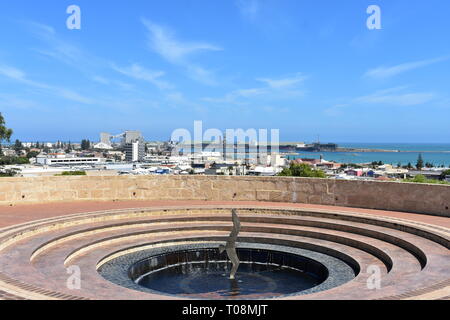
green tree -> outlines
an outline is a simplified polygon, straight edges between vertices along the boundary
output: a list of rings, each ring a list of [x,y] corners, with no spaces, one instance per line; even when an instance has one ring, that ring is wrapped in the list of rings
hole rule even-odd
[[[279,175],[280,176],[284,176],[305,177],[311,177],[322,178],[326,178],[326,177],[325,173],[321,170],[316,170],[311,168],[308,164],[303,164],[305,163],[298,164],[292,163],[289,168],[285,168]]]
[[[65,153],[70,153],[73,149],[70,141],[69,140],[67,147],[65,151],[67,152]]]
[[[2,154],[1,147],[2,142],[4,141],[9,142],[12,134],[13,134],[13,130],[6,127],[6,123],[1,113],[0,114],[0,155]]]
[[[29,159],[25,157],[15,157],[8,156],[4,157],[1,157],[0,160],[0,165],[8,165],[25,164],[29,164]]]
[[[38,155],[39,155],[39,152],[35,151],[31,151],[27,153],[26,157],[29,159],[34,158]]]
[[[440,180],[445,180],[446,178],[446,176],[450,176],[450,169],[448,170],[443,171],[440,175]]]
[[[424,162],[422,156],[422,154],[419,154],[418,159],[416,165],[417,170],[422,170],[422,169],[424,166]]]
[[[22,142],[18,139],[16,139],[14,146],[14,150],[17,152],[21,151],[23,148]]]
[[[91,145],[90,141],[86,139],[83,139],[81,142],[81,149],[84,150],[88,150],[90,149],[90,145]]]

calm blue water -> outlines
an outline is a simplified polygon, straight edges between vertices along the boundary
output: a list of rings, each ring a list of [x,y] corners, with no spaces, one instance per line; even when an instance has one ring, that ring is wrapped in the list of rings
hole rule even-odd
[[[409,151],[407,152],[366,152],[362,153],[346,152],[302,152],[297,156],[290,156],[289,159],[300,158],[319,158],[322,154],[325,160],[334,161],[344,163],[366,163],[376,161],[381,161],[385,163],[395,165],[398,163],[405,165],[411,162],[414,166],[417,161],[420,152],[425,162],[429,162],[439,166],[441,165],[450,166],[450,143],[446,144],[432,144],[392,143],[339,143],[339,147],[359,148],[392,150]]]

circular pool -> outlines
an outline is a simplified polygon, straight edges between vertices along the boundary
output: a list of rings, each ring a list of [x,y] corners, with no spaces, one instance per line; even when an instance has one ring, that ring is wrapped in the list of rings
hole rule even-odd
[[[351,267],[339,260],[322,254],[301,249],[286,248],[282,246],[255,244],[244,246],[237,248],[237,253],[241,262],[238,269],[235,279],[231,280],[229,276],[232,266],[225,252],[219,253],[218,247],[209,244],[201,243],[195,245],[173,246],[148,250],[139,251],[114,258],[100,267],[98,271],[105,278],[120,285],[136,290],[156,293],[164,295],[198,299],[260,299],[302,294],[321,291],[337,286],[354,278],[355,272]]]
[[[170,294],[190,297],[217,298],[237,297],[242,298],[250,296],[276,296],[290,294],[303,291],[316,286],[325,281],[328,276],[328,269],[320,263],[305,257],[282,252],[258,249],[237,249],[237,253],[241,261],[235,280],[229,280],[231,264],[225,253],[220,254],[217,249],[194,249],[167,253],[145,259],[134,264],[130,269],[130,277],[138,284],[149,289]]]

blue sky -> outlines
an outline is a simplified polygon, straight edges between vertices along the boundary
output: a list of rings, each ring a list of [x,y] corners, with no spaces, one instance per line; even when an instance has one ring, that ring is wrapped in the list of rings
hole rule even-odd
[[[175,128],[192,129],[194,120],[202,120],[204,128],[255,128],[280,129],[281,141],[313,141],[320,135],[322,141],[339,142],[450,142],[449,120],[450,116],[450,2],[446,0],[340,0],[131,0],[127,1],[85,0],[13,0],[2,0],[0,6],[0,110],[15,133],[14,137],[26,141],[80,140],[87,137],[97,142],[99,131],[119,133],[125,130],[141,130],[147,139],[168,139]],[[66,7],[76,3],[81,9],[81,30],[69,30],[66,26]],[[381,8],[382,30],[368,30],[366,8],[373,3]]]

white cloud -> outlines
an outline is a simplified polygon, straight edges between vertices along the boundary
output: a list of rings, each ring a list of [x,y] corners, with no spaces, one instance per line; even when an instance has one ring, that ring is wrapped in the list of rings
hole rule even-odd
[[[257,79],[258,81],[266,83],[268,86],[274,89],[279,89],[292,87],[302,82],[307,78],[303,75],[299,73],[292,77],[280,78],[279,79],[261,78]]]
[[[299,89],[299,84],[304,82],[303,81],[307,78],[298,72],[295,76],[274,79],[266,78],[259,78],[255,80],[265,84],[265,86],[253,88],[238,89],[231,92],[222,97],[218,98],[205,97],[202,100],[206,102],[217,103],[225,103],[241,105],[249,103],[248,99],[255,99],[259,97],[263,97],[266,99],[272,99],[277,100],[284,99],[297,98],[304,95],[304,91]]]
[[[77,93],[77,92],[64,88],[51,85],[41,82],[34,81],[27,78],[26,73],[14,67],[2,65],[0,68],[0,74],[8,78],[38,89],[44,90],[65,99],[85,104],[90,104],[94,103],[94,101]]]
[[[429,102],[437,96],[433,93],[425,92],[404,92],[405,87],[397,87],[394,88],[378,91],[370,95],[359,97],[354,100],[355,103],[370,104],[386,104],[398,106],[411,106],[423,104]]]
[[[197,65],[191,65],[186,65],[186,69],[190,78],[204,84],[211,85],[217,85],[217,80],[216,82],[215,76],[213,72]]]
[[[239,9],[240,12],[243,17],[251,21],[255,21],[257,18],[260,11],[260,0],[236,0],[236,4]]]
[[[93,81],[106,85],[110,84],[110,80],[107,79],[101,76],[93,76],[92,79]]]
[[[243,102],[242,99],[254,98],[258,96],[261,96],[268,93],[268,90],[265,88],[252,88],[248,89],[241,89],[233,91],[229,93],[222,97],[216,98],[206,97],[201,100],[207,102],[216,103],[241,104],[239,105],[247,104],[247,102]]]
[[[132,64],[131,66],[125,67],[120,67],[113,65],[113,69],[122,74],[135,79],[145,81],[150,83],[156,86],[161,89],[168,89],[172,87],[169,83],[159,79],[165,75],[165,71],[155,71],[149,70],[137,64]]]
[[[0,66],[0,74],[12,79],[21,81],[25,80],[25,73],[20,70],[10,66],[8,66],[2,65],[4,66]]]
[[[392,77],[402,73],[423,67],[444,61],[449,59],[449,57],[442,57],[438,58],[419,61],[400,64],[398,65],[389,67],[383,66],[367,71],[363,76],[376,79],[380,79]]]
[[[221,48],[207,43],[197,42],[183,42],[176,39],[173,32],[159,25],[155,24],[148,20],[144,19],[142,21],[149,32],[149,38],[148,38],[150,47],[164,58],[173,63],[185,63],[188,56],[201,51],[218,51],[222,50]]]
[[[30,21],[23,22],[32,34],[39,40],[46,44],[47,48],[43,49],[41,48],[33,50],[40,54],[62,62],[87,73],[87,72],[91,67],[103,64],[102,60],[98,59],[94,56],[90,55],[73,43],[65,40],[58,37],[56,31],[50,26]]]
[[[213,72],[190,61],[192,55],[206,51],[219,51],[224,50],[217,46],[203,42],[189,42],[176,39],[174,33],[170,30],[162,26],[156,24],[146,19],[142,19],[142,22],[148,30],[148,40],[150,49],[158,54],[167,61],[171,63],[185,68],[189,76],[193,79],[206,84],[212,85],[217,84],[213,76]]]
[[[9,108],[21,109],[25,110],[32,109],[40,108],[40,107],[35,101],[26,99],[19,98],[13,95],[9,94],[0,94],[0,105],[2,108],[6,108],[11,109]]]
[[[334,105],[324,110],[324,113],[329,116],[337,116],[342,114],[347,108],[356,107],[365,107],[373,105],[380,106],[386,105],[393,107],[404,107],[421,105],[435,101],[438,97],[435,93],[427,92],[406,92],[407,87],[404,86],[377,91],[371,94],[348,100],[348,103],[343,103]]]

